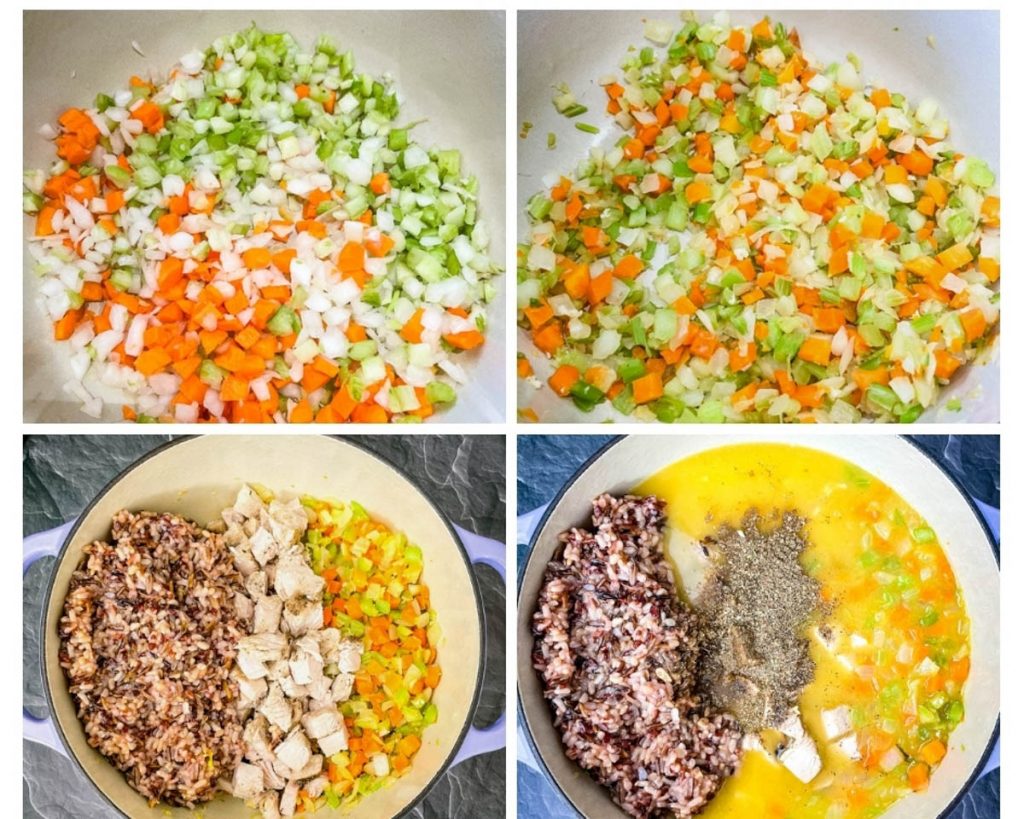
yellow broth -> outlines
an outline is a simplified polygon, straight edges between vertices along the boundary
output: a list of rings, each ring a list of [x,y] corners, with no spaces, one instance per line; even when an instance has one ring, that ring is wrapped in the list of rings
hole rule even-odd
[[[725,524],[738,527],[746,511],[794,510],[806,519],[808,546],[801,559],[805,570],[820,582],[827,611],[819,623],[807,624],[816,674],[798,701],[805,725],[817,743],[823,766],[817,777],[805,786],[770,754],[780,736],[768,730],[762,738],[766,750],[747,750],[738,771],[701,815],[709,819],[756,816],[771,819],[855,819],[878,816],[903,795],[926,788],[944,754],[952,730],[963,719],[962,688],[969,669],[969,623],[957,583],[940,544],[927,522],[887,485],[848,462],[816,450],[780,444],[740,444],[711,450],[682,460],[646,480],[636,491],[666,499],[670,530],[667,552],[681,578],[680,588],[692,593],[695,544]],[[853,761],[826,739],[820,712],[842,705],[851,707],[861,761]],[[832,629],[837,643],[829,650],[814,632],[824,623]],[[894,746],[905,759],[886,772],[894,761]]]

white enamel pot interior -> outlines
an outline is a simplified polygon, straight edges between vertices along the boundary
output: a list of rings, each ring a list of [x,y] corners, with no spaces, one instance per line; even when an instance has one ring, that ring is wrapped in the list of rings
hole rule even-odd
[[[929,457],[908,440],[891,436],[816,436],[804,436],[800,445],[846,459],[888,484],[930,523],[942,544],[962,590],[971,625],[971,672],[964,689],[966,719],[953,733],[949,750],[927,790],[911,795],[895,804],[885,815],[886,819],[929,819],[942,815],[955,801],[987,757],[999,720],[999,570],[987,530],[963,490]],[[530,555],[521,575],[517,628],[517,654],[520,713],[539,759],[556,784],[578,811],[588,817],[624,816],[605,791],[564,754],[530,656],[533,644],[530,622],[546,565],[558,551],[558,534],[574,526],[590,525],[590,500],[603,492],[620,494],[632,489],[645,479],[680,459],[728,444],[763,441],[793,444],[793,436],[779,433],[750,436],[632,436],[616,440],[585,465],[554,500],[534,536]]]
[[[58,625],[71,575],[81,560],[84,545],[109,536],[112,515],[122,509],[177,513],[203,524],[218,519],[222,509],[229,506],[243,483],[259,483],[279,494],[301,494],[359,501],[372,516],[404,534],[424,551],[423,581],[431,588],[431,599],[443,635],[437,648],[443,679],[435,694],[439,720],[424,731],[423,744],[409,772],[392,785],[366,797],[346,817],[388,817],[398,815],[415,803],[442,773],[459,746],[472,718],[482,674],[482,612],[467,555],[447,521],[430,501],[397,470],[349,441],[315,436],[251,436],[221,435],[177,440],[138,461],[106,487],[80,517],[58,557],[44,611],[43,670],[50,711],[70,756],[113,806],[133,819],[195,816],[192,811],[149,805],[108,761],[88,745],[58,659]],[[253,813],[240,800],[224,795],[203,806],[201,814],[209,819],[249,818]],[[326,807],[317,816],[340,815]]]
[[[414,133],[423,144],[463,150],[464,167],[480,179],[480,214],[491,236],[491,257],[502,263],[505,240],[505,142],[504,17],[501,11],[253,11],[27,11],[24,20],[24,168],[48,168],[55,157],[53,146],[37,132],[44,123],[52,123],[67,106],[91,106],[96,94],[124,87],[132,74],[165,73],[187,52],[208,47],[217,37],[248,27],[253,22],[265,29],[290,32],[304,49],[311,49],[321,33],[331,35],[342,49],[352,49],[357,68],[377,76],[388,73],[394,76],[402,104],[399,122],[421,121]],[[26,256],[24,298],[24,411],[26,422],[91,422],[61,387],[72,377],[66,349],[52,340],[52,327],[37,302],[37,281]],[[438,422],[484,422],[504,419],[505,288],[500,280],[496,299],[489,307],[489,340],[478,352],[464,357],[470,380],[451,409],[429,419]],[[112,391],[102,395],[111,402],[102,421],[121,420],[120,401]],[[26,241],[35,226],[25,219]],[[146,56],[132,50],[134,40]]]
[[[749,26],[766,15],[798,30],[804,49],[826,64],[854,52],[863,62],[865,80],[876,80],[918,102],[927,97],[935,99],[950,122],[951,142],[959,151],[983,157],[999,172],[999,14],[995,11],[794,11],[729,12],[732,22]],[[527,235],[526,203],[551,180],[576,167],[592,147],[609,148],[623,133],[604,112],[607,98],[597,80],[615,71],[630,46],[651,45],[642,37],[645,18],[679,23],[678,13],[662,11],[523,11],[518,18],[518,122],[534,123],[528,138],[518,140],[517,203],[517,242]],[[948,391],[964,398],[962,412],[944,410],[945,400],[923,414],[921,421],[995,422],[999,420],[999,366],[997,352],[989,365],[963,369]],[[605,404],[585,415],[546,388],[538,390],[521,379],[517,382],[519,407],[533,407],[542,422],[629,420]],[[565,82],[590,112],[571,121],[557,113],[552,104],[552,86]],[[532,344],[527,332],[518,330],[518,349],[528,355],[538,376],[544,381],[554,367]],[[574,127],[582,119],[602,128],[598,135],[585,134]],[[555,150],[548,150],[546,135],[552,131],[557,137]],[[566,48],[565,43],[586,43],[586,48]],[[713,12],[702,11],[699,18],[708,19]]]

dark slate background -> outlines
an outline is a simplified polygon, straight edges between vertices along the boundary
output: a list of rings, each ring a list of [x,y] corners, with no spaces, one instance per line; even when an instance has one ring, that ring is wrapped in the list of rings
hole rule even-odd
[[[523,514],[549,502],[590,456],[617,436],[570,436],[520,435],[517,442],[517,514]],[[1000,453],[998,436],[976,436],[917,435],[909,437],[945,466],[974,497],[996,508],[1000,506]],[[520,762],[517,766],[517,790],[520,819],[575,819],[578,815],[544,777]],[[952,819],[997,819],[1000,815],[1000,769],[995,769],[975,783],[948,816]],[[518,561],[521,566],[527,551],[526,544],[518,544]],[[526,746],[520,730],[520,747]]]
[[[350,436],[403,471],[456,525],[499,541],[505,536],[505,442],[503,436]],[[52,528],[75,516],[112,477],[145,453],[169,440],[171,436],[28,436],[24,438],[23,463],[24,494],[23,527],[25,535]],[[24,740],[23,773],[24,816],[29,819],[105,819],[118,816],[68,760],[45,747]],[[505,815],[505,752],[499,751],[467,760],[447,772],[418,806],[406,815],[410,819],[500,817]],[[487,615],[487,663],[480,703],[474,716],[474,724],[482,728],[495,720],[504,708],[505,640],[505,590],[496,572],[488,567],[475,567]],[[46,557],[33,566],[24,578],[23,601],[24,623],[24,706],[40,717],[46,710],[38,659],[38,635],[43,593],[54,559]]]

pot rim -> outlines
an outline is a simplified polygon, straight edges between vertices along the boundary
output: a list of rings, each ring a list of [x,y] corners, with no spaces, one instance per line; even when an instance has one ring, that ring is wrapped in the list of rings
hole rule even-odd
[[[562,486],[551,500],[531,535],[527,556],[517,572],[517,612],[523,612],[522,606],[523,582],[527,566],[535,559],[535,547],[540,534],[548,520],[567,492],[592,465],[609,450],[629,437],[642,437],[622,434],[605,443],[586,459]],[[909,435],[898,435],[897,438],[907,442],[936,466],[947,478],[962,497],[980,525],[995,559],[998,572],[1000,568],[1000,551],[987,522],[963,483],[934,456]],[[517,716],[530,749],[538,763],[543,776],[556,790],[575,814],[583,819],[588,819],[550,771],[526,718],[526,709],[522,690],[517,674]],[[935,818],[942,819],[949,817],[982,771],[1000,734],[1001,718],[1000,712],[978,763],[965,779],[962,786]],[[814,437],[798,445],[814,449]]]
[[[450,520],[430,497],[401,469],[371,450],[357,438],[324,435],[324,437],[342,444],[350,444],[373,458],[405,479],[435,512],[452,537],[469,577],[476,607],[479,630],[479,660],[469,709],[452,749],[423,788],[396,812],[391,815],[391,819],[396,819],[415,808],[427,795],[447,771],[463,743],[470,728],[479,704],[486,661],[486,623],[481,591],[467,551]],[[54,567],[46,586],[41,613],[40,667],[49,717],[72,762],[78,770],[93,786],[107,804],[121,816],[126,816],[105,791],[96,784],[86,771],[73,744],[69,740],[56,717],[51,687],[54,683],[47,674],[46,658],[51,636],[47,633],[46,621],[57,573],[56,568],[61,565],[68,555],[68,549],[83,521],[99,501],[119,482],[139,466],[173,447],[189,441],[209,437],[201,435],[182,435],[165,442],[136,459],[103,486],[80,512],[58,551]]]

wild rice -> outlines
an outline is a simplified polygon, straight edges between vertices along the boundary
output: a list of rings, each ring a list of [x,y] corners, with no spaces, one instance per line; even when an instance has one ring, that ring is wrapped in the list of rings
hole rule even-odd
[[[672,571],[662,552],[663,501],[653,498],[601,496],[593,502],[593,532],[575,528],[560,536],[565,546],[561,558],[549,564],[532,623],[535,636],[534,664],[539,673],[567,754],[610,791],[614,800],[632,816],[693,816],[711,799],[739,762],[741,735],[732,716],[712,710],[696,690],[697,636],[694,615],[678,596]]]
[[[113,519],[111,542],[97,541],[86,547],[83,561],[72,577],[59,627],[61,660],[89,743],[126,774],[129,783],[152,803],[159,801],[190,806],[213,798],[219,777],[230,776],[242,753],[242,727],[236,706],[238,684],[230,675],[239,639],[245,634],[235,610],[235,594],[242,591],[241,579],[222,538],[174,515],[120,511]]]

